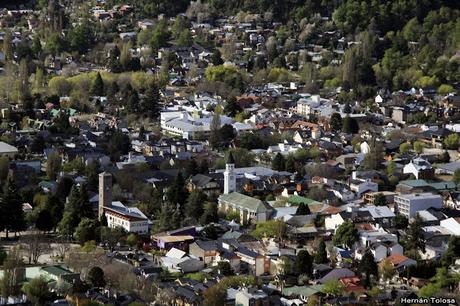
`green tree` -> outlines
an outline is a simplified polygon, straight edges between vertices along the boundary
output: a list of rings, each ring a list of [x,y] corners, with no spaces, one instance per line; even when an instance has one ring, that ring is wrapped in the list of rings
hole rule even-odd
[[[387,166],[387,173],[389,176],[393,176],[396,172],[397,169],[396,166],[395,162],[393,160],[389,160],[391,161],[388,161]]]
[[[190,193],[190,194],[185,205],[185,214],[189,219],[190,217],[192,224],[196,224],[202,215],[203,215],[204,211],[203,205],[207,199],[206,195],[205,194],[202,190],[195,190]]]
[[[411,144],[407,142],[405,142],[401,144],[399,148],[399,152],[404,155],[404,154],[408,154],[406,153],[410,152],[411,148]]]
[[[12,61],[13,59],[13,50],[11,40],[11,35],[10,31],[6,31],[5,34],[3,41],[3,52],[5,56],[5,61]]]
[[[6,239],[9,235],[9,232],[13,231],[14,232],[20,231],[25,229],[25,225],[24,214],[22,208],[22,204],[23,202],[17,189],[12,178],[8,178],[5,185],[3,187],[3,195],[0,199],[0,229],[5,231]]]
[[[217,265],[217,269],[219,272],[219,274],[221,274],[225,276],[229,276],[234,274],[233,270],[229,262],[225,261],[219,261]]]
[[[138,240],[138,238],[136,234],[132,233],[128,235],[126,239],[126,243],[132,248],[136,246],[137,246]]]
[[[153,82],[150,82],[145,92],[145,94],[142,100],[142,107],[143,111],[148,113],[149,116],[153,118],[157,118],[159,116],[160,108],[160,92],[157,83],[152,81]]]
[[[392,279],[396,274],[396,270],[394,266],[389,259],[385,258],[379,266],[379,274],[381,275],[382,279],[387,280],[387,281]]]
[[[221,286],[215,285],[214,285],[205,290],[203,293],[204,300],[203,303],[204,306],[218,306],[225,305],[225,302],[227,298],[227,294],[226,290],[222,290]]]
[[[149,43],[151,47],[155,50],[157,50],[162,47],[164,47],[167,43],[170,37],[170,34],[168,30],[167,25],[165,21],[161,21],[155,27],[150,40]]]
[[[409,224],[408,220],[404,215],[398,214],[395,216],[394,223],[395,227],[398,229],[407,229],[408,224]]]
[[[46,162],[46,173],[49,179],[52,180],[56,180],[58,174],[61,169],[62,165],[62,161],[61,157],[57,151],[52,151],[49,155]]]
[[[209,142],[211,147],[215,149],[219,147],[221,142],[221,136],[220,132],[221,126],[221,121],[219,113],[215,112],[212,119],[210,127],[210,131]]]
[[[326,246],[324,239],[321,238],[318,244],[317,252],[316,253],[314,258],[314,262],[317,264],[323,264],[328,263],[327,253]]]
[[[239,104],[238,104],[235,96],[232,96],[228,98],[224,108],[224,112],[229,116],[234,117],[240,112],[242,111],[242,110]]]
[[[90,20],[84,20],[83,22],[69,31],[68,36],[69,41],[71,50],[77,51],[81,54],[86,53],[92,46],[94,41],[94,37]]]
[[[442,259],[443,265],[445,266],[449,266],[453,264],[454,264],[455,260],[459,258],[460,258],[460,237],[454,236],[452,236],[449,238],[447,251],[443,254]]]
[[[0,183],[5,183],[7,178],[10,166],[10,162],[8,157],[6,156],[1,156],[0,159]]]
[[[423,142],[419,141],[415,141],[413,145],[414,150],[417,154],[421,154],[422,153],[425,146],[425,144]]]
[[[296,211],[296,215],[310,215],[311,213],[311,212],[308,205],[306,204],[300,204],[297,209]]]
[[[338,131],[342,130],[342,118],[340,114],[338,113],[333,113],[330,120],[330,125],[332,130],[334,131]]]
[[[188,47],[192,45],[193,41],[191,33],[188,29],[182,31],[176,41],[177,45],[183,47]]]
[[[361,260],[358,267],[358,271],[361,275],[363,279],[363,284],[366,288],[370,288],[371,286],[371,276],[372,276],[376,279],[378,279],[378,267],[373,255],[370,251],[366,251]]]
[[[86,218],[83,218],[79,223],[75,230],[75,237],[79,242],[82,246],[86,241],[96,240],[97,236],[96,232],[99,225],[98,221]]]
[[[272,169],[278,171],[284,171],[285,169],[285,160],[284,156],[280,153],[277,153],[272,161]]]
[[[366,169],[373,170],[377,170],[381,168],[381,164],[384,154],[383,146],[382,143],[378,142],[374,139],[372,139],[369,144],[370,150],[369,148],[369,153],[366,154],[363,161],[363,167]]]
[[[423,231],[422,227],[423,225],[423,221],[421,217],[417,214],[410,224],[408,230],[408,239],[406,242],[406,248],[409,250],[420,250],[425,253],[425,243],[423,235]]]
[[[373,203],[376,206],[385,206],[387,205],[387,201],[385,195],[381,193],[379,193],[375,195]]]
[[[104,272],[100,267],[96,266],[90,269],[86,278],[87,282],[91,284],[94,287],[100,288],[104,287],[106,283],[105,278]]]
[[[224,62],[222,58],[221,52],[216,48],[213,52],[211,56],[211,62],[214,66],[218,66],[224,64]]]
[[[297,255],[296,257],[295,266],[296,272],[302,274],[311,275],[311,274],[313,270],[313,259],[309,252],[305,250],[300,250]]]
[[[98,72],[96,75],[96,77],[92,85],[92,91],[93,95],[98,96],[104,96],[104,83],[102,79],[101,74]]]
[[[71,190],[68,199],[68,201],[65,205],[63,217],[58,226],[60,233],[71,237],[74,233],[75,229],[80,223],[83,218],[88,218],[92,217],[92,209],[88,199],[88,195],[85,187],[83,186],[79,187],[74,185]],[[87,231],[82,231],[87,229],[86,224],[91,229],[92,226],[97,226],[94,224],[90,224],[91,219],[83,223],[81,228],[82,232],[82,239],[86,236]],[[91,231],[88,232],[91,234]]]
[[[328,295],[335,296],[340,296],[343,294],[345,287],[337,280],[335,278],[324,283],[322,288],[321,291],[322,292]]]
[[[288,154],[288,155],[285,162],[285,171],[292,173],[296,172],[296,163],[295,158],[293,154]]]
[[[227,147],[232,140],[236,137],[236,133],[235,130],[232,125],[228,124],[224,124],[220,129],[219,132],[221,140],[222,145],[226,147]]]
[[[460,136],[456,133],[455,133],[448,135],[444,140],[444,146],[448,149],[452,150],[456,150],[459,148],[460,144]]]
[[[200,218],[200,223],[203,224],[208,224],[212,222],[217,222],[218,220],[218,214],[217,203],[211,202],[209,201],[204,203],[204,210],[203,214]]]
[[[343,121],[342,131],[345,133],[350,134],[355,134],[359,132],[359,125],[355,118],[349,117],[351,116],[346,116],[344,120]]]
[[[38,230],[46,232],[52,230],[54,227],[54,222],[50,222],[50,220],[53,220],[53,217],[51,213],[48,209],[41,209],[39,213],[35,222],[35,226]]]
[[[64,41],[59,34],[60,33],[53,33],[48,36],[48,37],[45,43],[45,49],[51,53],[53,55],[59,55],[64,49]]]
[[[277,220],[268,220],[270,221],[262,222],[258,222],[255,229],[251,233],[251,235],[259,239],[263,237],[273,237],[279,239],[277,240],[281,240],[284,236],[286,232],[286,225],[283,221]]]
[[[112,251],[116,244],[120,242],[121,240],[125,235],[126,234],[123,228],[119,227],[112,228],[106,227],[102,227],[100,233],[102,242],[106,243],[110,250]]]
[[[117,160],[120,155],[123,154],[127,154],[129,151],[130,145],[130,141],[129,136],[120,131],[115,131],[110,137],[107,146],[108,153],[109,153],[112,159]]]
[[[340,225],[337,229],[334,236],[333,237],[333,241],[334,245],[339,246],[345,246],[349,248],[351,248],[358,239],[359,238],[357,229],[356,228],[354,224],[350,221],[346,221]]]
[[[178,204],[181,207],[186,203],[188,195],[188,192],[185,187],[185,181],[184,179],[181,171],[180,170],[177,174],[173,183],[168,189],[166,193],[166,198],[169,203],[174,206]]]
[[[452,177],[452,182],[454,182],[456,186],[457,189],[459,182],[460,184],[460,169],[456,169],[454,172],[454,173]]]
[[[48,287],[48,283],[44,278],[40,277],[36,277],[27,283],[23,286],[22,290],[26,295],[29,301],[35,305],[39,306],[44,305],[49,301],[50,301],[53,296]]]

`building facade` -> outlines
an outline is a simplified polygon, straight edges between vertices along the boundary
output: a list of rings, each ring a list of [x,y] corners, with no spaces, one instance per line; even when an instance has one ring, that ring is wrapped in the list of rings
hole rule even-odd
[[[404,194],[394,197],[394,201],[396,206],[399,213],[403,215],[409,219],[415,217],[418,211],[425,210],[429,208],[442,208],[443,200],[441,196],[430,193],[416,193],[412,194]]]

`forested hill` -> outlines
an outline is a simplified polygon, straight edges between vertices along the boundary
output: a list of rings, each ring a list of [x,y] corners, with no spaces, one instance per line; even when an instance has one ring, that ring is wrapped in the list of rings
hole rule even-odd
[[[302,43],[308,43],[322,41],[322,45],[329,43],[321,38],[323,32],[339,30],[341,35],[349,41],[358,41],[359,45],[347,50],[340,70],[336,70],[328,76],[330,83],[348,85],[352,87],[378,86],[393,89],[405,89],[415,86],[423,87],[449,85],[443,89],[448,92],[452,89],[452,85],[460,79],[460,60],[458,54],[460,47],[460,0],[324,0],[320,1],[290,0],[199,0],[192,2],[188,0],[131,0],[137,13],[145,17],[154,17],[160,14],[174,16],[180,13],[186,13],[191,18],[203,17],[202,20],[213,20],[217,17],[239,16],[254,13],[259,14],[263,20],[281,22],[282,26],[277,33],[277,42],[282,45],[289,39]],[[318,16],[329,17],[329,22],[318,23]],[[124,3],[124,0],[108,0],[108,5]]]
[[[303,18],[318,14],[325,16],[330,16],[334,15],[334,19],[339,23],[342,28],[351,31],[366,29],[370,25],[378,27],[383,32],[399,29],[409,20],[415,16],[421,22],[430,10],[436,10],[444,6],[452,8],[460,8],[460,1],[454,0],[337,0],[221,0],[201,0],[202,3],[207,3],[212,13],[223,16],[236,14],[240,11],[262,14],[269,12],[279,21],[286,21],[293,20],[299,23]],[[129,1],[117,0],[108,0],[109,3],[117,4],[129,2],[137,7],[146,16],[154,17],[158,14],[165,14],[171,16],[184,12],[190,4],[191,0],[133,0]]]

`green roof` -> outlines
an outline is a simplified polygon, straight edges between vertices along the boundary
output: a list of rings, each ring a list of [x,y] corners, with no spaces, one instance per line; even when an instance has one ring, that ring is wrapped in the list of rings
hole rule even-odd
[[[288,203],[296,205],[304,204],[309,205],[316,205],[321,204],[321,203],[312,199],[296,195],[289,196]]]
[[[320,292],[323,286],[321,285],[315,285],[311,286],[296,286],[285,288],[281,291],[284,296],[298,296],[309,297],[315,294]]]
[[[72,108],[67,108],[69,109],[65,109],[66,113],[70,116],[72,116],[76,114],[77,112],[77,110]],[[59,114],[61,110],[59,109],[52,109],[50,112],[51,116],[54,117],[58,116],[58,114]]]
[[[237,239],[241,237],[242,235],[242,233],[237,231],[229,231],[225,233],[224,234],[221,238],[224,239]]]
[[[442,190],[455,189],[455,183],[451,182],[452,181],[442,182],[434,182],[430,183],[425,180],[421,179],[417,180],[405,180],[400,182],[400,185],[401,184],[415,188],[420,187],[431,187],[437,190]]]
[[[428,184],[425,180],[421,179],[417,180],[405,180],[400,182],[400,184],[403,184],[412,187],[420,187],[427,186]]]
[[[47,267],[43,267],[40,269],[46,272],[46,273],[57,276],[60,276],[68,274],[72,272],[60,266],[45,266]]]
[[[435,189],[440,190],[455,189],[456,187],[454,182],[450,181],[446,182],[442,182],[430,183],[429,186],[433,187]]]
[[[230,204],[228,205],[244,208],[252,212],[267,212],[273,208],[267,203],[255,198],[236,192],[233,192],[228,194],[223,194],[219,196],[219,202],[221,203]]]

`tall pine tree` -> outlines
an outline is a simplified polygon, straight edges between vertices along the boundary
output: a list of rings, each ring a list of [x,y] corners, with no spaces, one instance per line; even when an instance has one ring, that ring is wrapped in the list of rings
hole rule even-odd
[[[20,231],[25,229],[24,214],[22,208],[22,201],[20,197],[17,189],[12,178],[8,178],[6,183],[4,187],[2,196],[0,200],[0,228],[5,231],[6,238],[8,238],[9,232],[13,231],[14,232]]]

